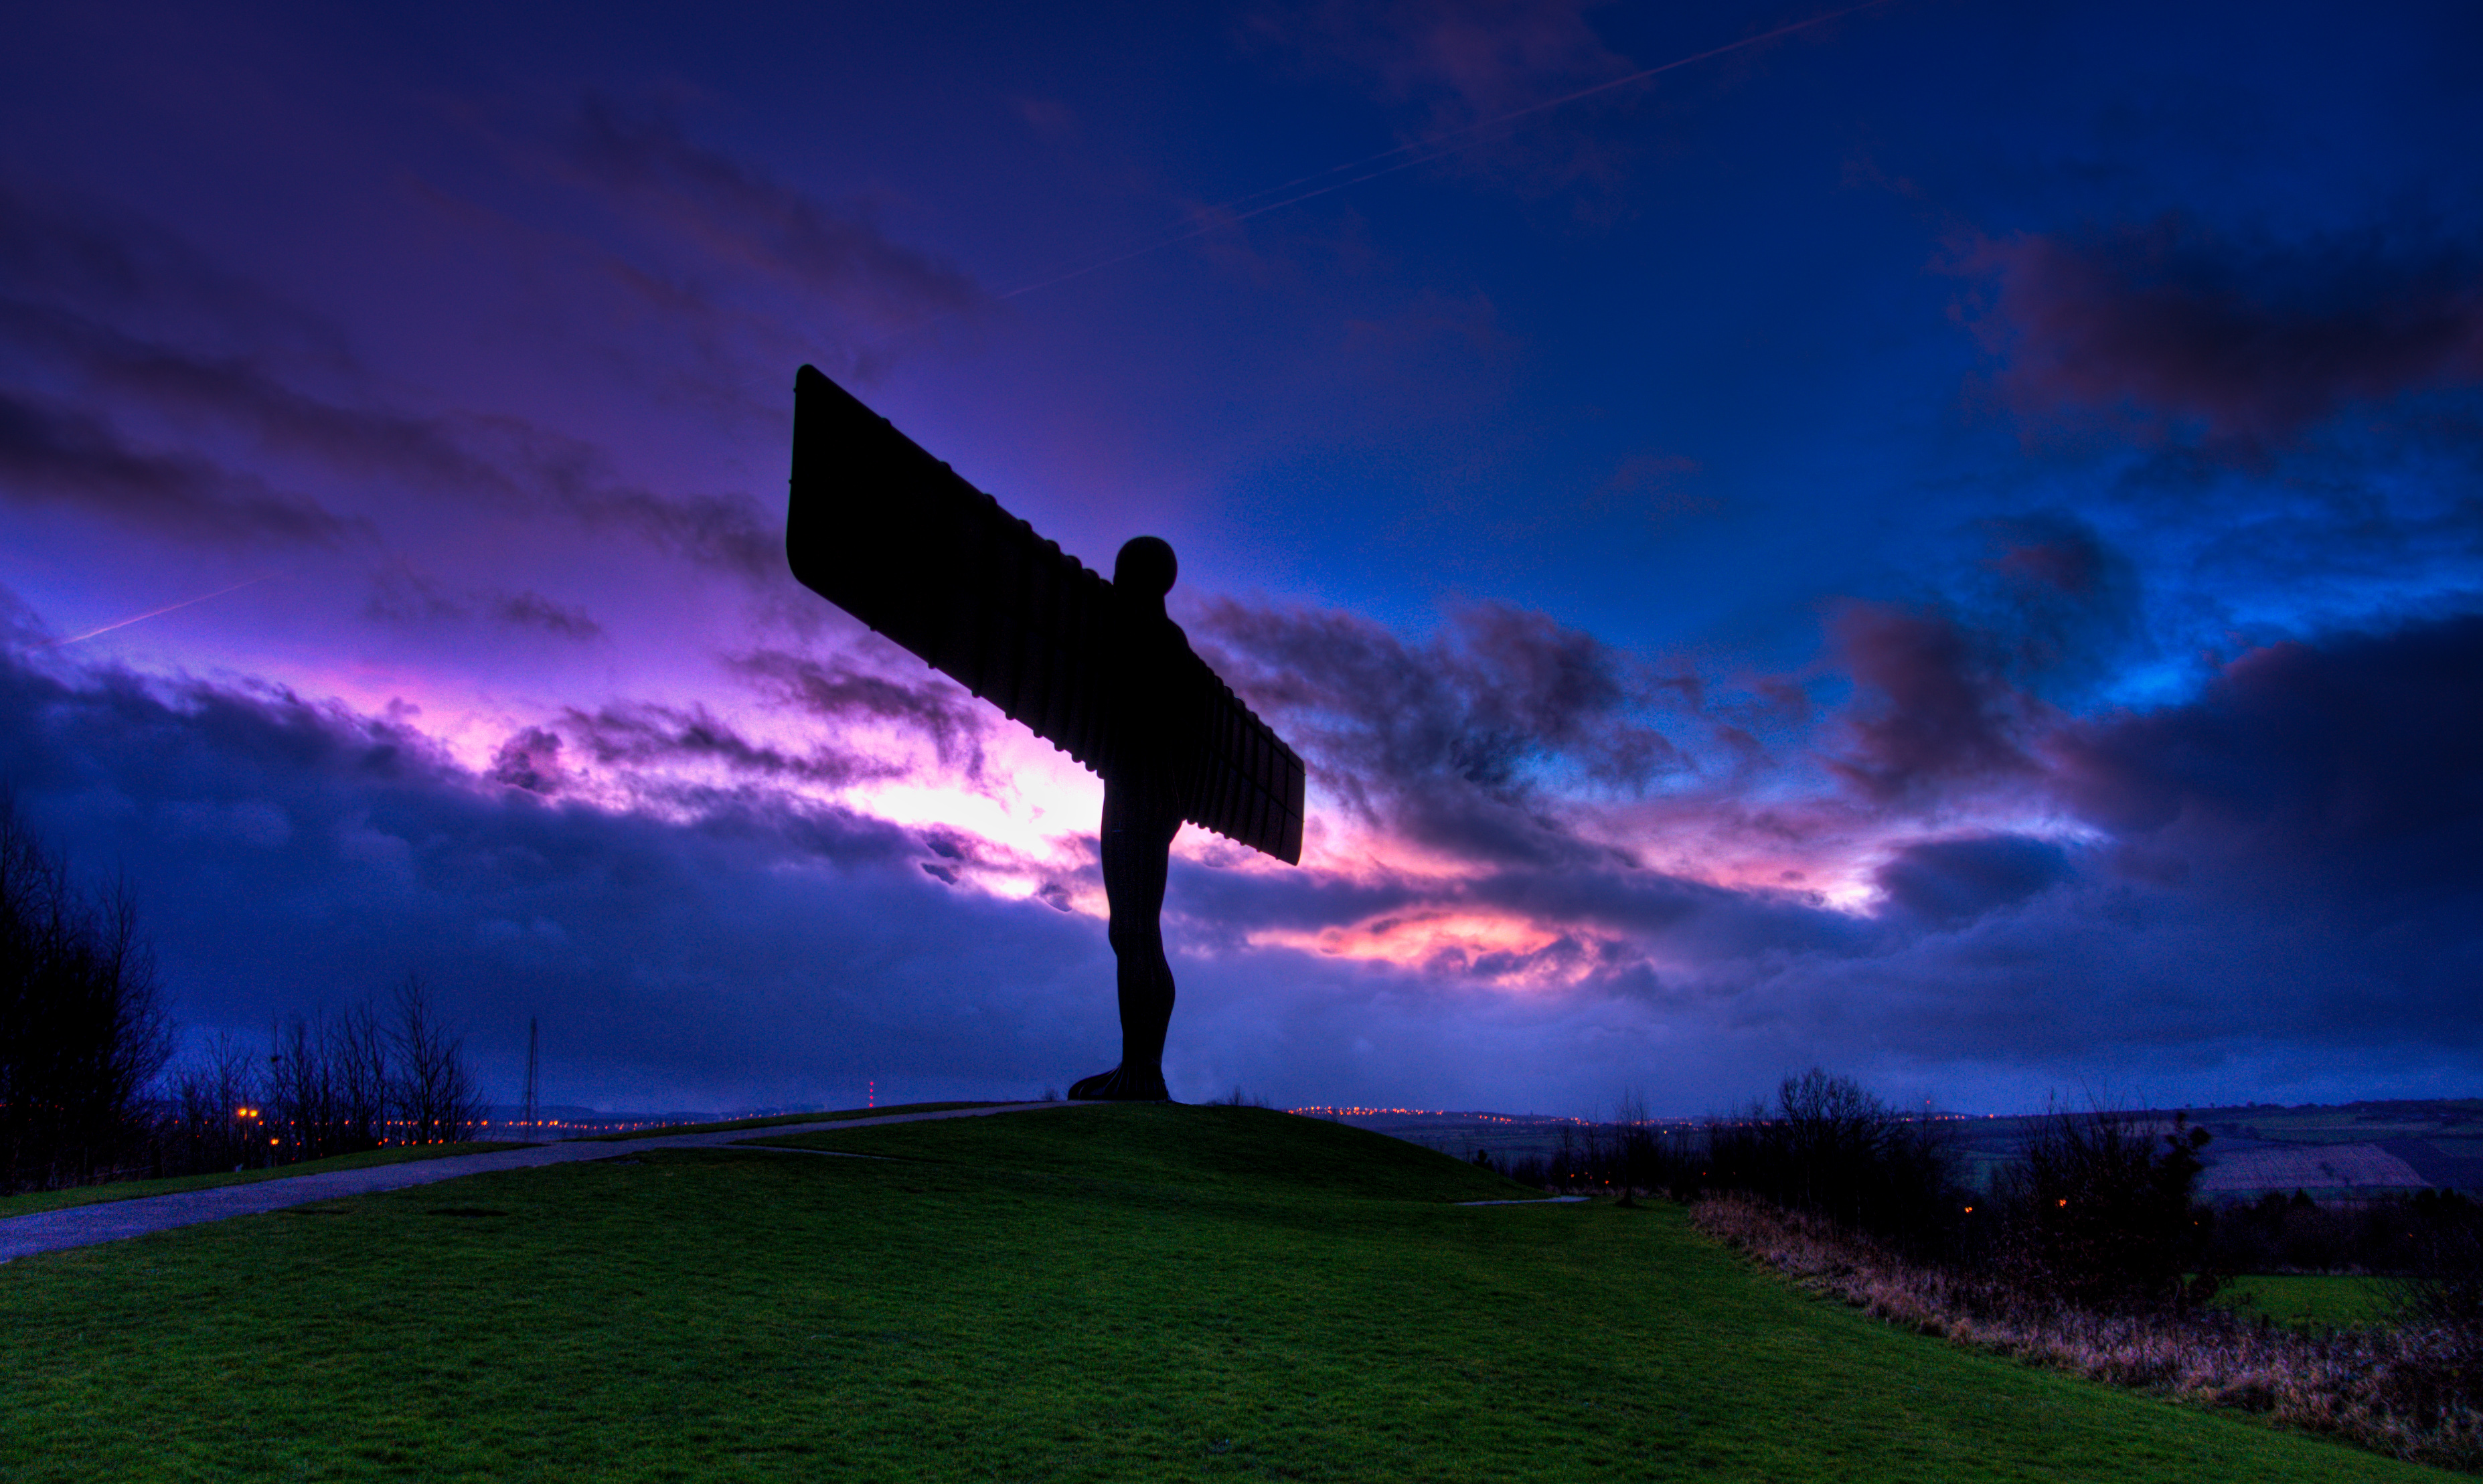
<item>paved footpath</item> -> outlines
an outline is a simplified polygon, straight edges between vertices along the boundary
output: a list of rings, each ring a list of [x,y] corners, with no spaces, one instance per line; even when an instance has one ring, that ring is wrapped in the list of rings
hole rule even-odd
[[[510,1150],[292,1177],[152,1197],[100,1203],[0,1220],[0,1263],[32,1254],[114,1241],[163,1230],[350,1196],[388,1191],[486,1173],[580,1161],[627,1157],[650,1149],[720,1147],[753,1139],[921,1121],[1092,1105],[1064,1102],[1032,1102],[698,1133],[654,1133],[622,1141],[568,1141]],[[787,1150],[788,1154],[827,1153]]]

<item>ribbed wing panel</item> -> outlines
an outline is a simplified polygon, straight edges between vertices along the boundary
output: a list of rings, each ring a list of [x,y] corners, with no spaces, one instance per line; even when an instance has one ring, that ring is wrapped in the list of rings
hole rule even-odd
[[[787,546],[796,579],[956,680],[1100,775],[1111,774],[1108,669],[1114,599],[1108,583],[959,476],[812,366],[799,371]],[[1207,702],[1189,821],[1293,863],[1299,861],[1306,775],[1299,758],[1194,655]]]
[[[1306,771],[1302,760],[1200,660],[1209,701],[1192,802],[1185,816],[1190,822],[1294,864],[1299,861],[1304,823]]]
[[[814,368],[805,365],[797,377],[793,464],[787,535],[788,556],[796,578],[1099,773],[1108,770],[1103,657],[1112,600],[1108,582],[1015,517]]]

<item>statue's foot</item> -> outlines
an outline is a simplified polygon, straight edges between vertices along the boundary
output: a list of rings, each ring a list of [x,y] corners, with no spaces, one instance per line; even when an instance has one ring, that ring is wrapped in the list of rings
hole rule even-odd
[[[1072,1100],[1118,1100],[1169,1101],[1169,1094],[1159,1067],[1134,1071],[1116,1067],[1110,1071],[1081,1079],[1072,1085],[1067,1096]]]

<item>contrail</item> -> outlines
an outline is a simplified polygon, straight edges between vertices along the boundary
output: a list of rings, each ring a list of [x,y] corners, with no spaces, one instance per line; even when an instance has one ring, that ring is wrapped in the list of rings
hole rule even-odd
[[[253,578],[214,592],[179,601],[75,635],[52,641],[45,648],[64,647],[227,595],[270,579],[265,576]]]
[[[1728,54],[1758,45],[1888,3],[1892,0],[1864,0],[1860,3],[1823,13],[1534,104],[1334,167],[1214,206],[1195,209],[1184,221],[1199,224],[1146,245],[994,296],[994,302],[1001,302],[1062,283],[1195,238],[1214,230],[1453,154],[1483,141],[1473,136],[1497,127]],[[1283,199],[1242,209],[1244,204],[1271,195]],[[1344,180],[1327,178],[1359,171]],[[904,331],[890,331],[883,339]]]

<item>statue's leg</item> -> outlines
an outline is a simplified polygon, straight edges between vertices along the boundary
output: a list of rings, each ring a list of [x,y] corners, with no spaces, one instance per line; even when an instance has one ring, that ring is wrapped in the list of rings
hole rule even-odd
[[[1176,991],[1161,935],[1161,911],[1168,874],[1169,846],[1182,822],[1176,808],[1155,807],[1141,792],[1108,782],[1100,840],[1103,873],[1109,910],[1108,937],[1115,953],[1119,1011],[1125,1043],[1121,1065],[1113,1072],[1081,1080],[1071,1089],[1070,1097],[1159,1100],[1169,1096],[1161,1077],[1161,1056]]]

